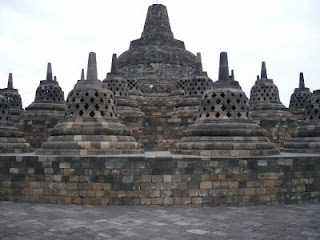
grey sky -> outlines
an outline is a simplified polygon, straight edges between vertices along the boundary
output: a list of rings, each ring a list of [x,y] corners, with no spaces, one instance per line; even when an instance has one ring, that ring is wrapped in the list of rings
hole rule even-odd
[[[228,52],[230,68],[235,70],[235,76],[248,96],[258,74],[260,74],[261,61],[266,61],[269,78],[273,79],[279,88],[281,101],[288,107],[290,95],[298,84],[299,71],[304,71],[306,86],[313,90],[320,88],[319,72],[320,40],[320,0],[200,0],[196,1],[186,0],[159,0],[159,2],[167,6],[172,30],[176,39],[185,41],[186,49],[194,53],[201,52],[204,68],[213,80],[217,79],[219,54],[222,50]],[[140,37],[143,28],[148,6],[158,1],[154,0],[119,0],[113,1],[97,0],[0,0],[0,88],[6,87],[9,72],[13,72],[14,87],[18,88],[23,100],[24,107],[28,106],[34,99],[35,92],[40,80],[45,78],[46,65],[50,60],[53,70],[53,74],[57,76],[60,85],[67,95],[79,78],[81,69],[86,67],[88,54],[91,50],[97,53],[98,69],[98,77],[102,80],[110,69],[112,53],[120,54],[128,49],[130,41]]]

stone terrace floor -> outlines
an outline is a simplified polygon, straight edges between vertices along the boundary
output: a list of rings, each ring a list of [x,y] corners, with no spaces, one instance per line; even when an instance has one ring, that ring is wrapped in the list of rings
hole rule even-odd
[[[192,207],[149,207],[115,206],[111,207],[43,204],[0,202],[0,239],[46,239],[147,239],[159,240],[172,239],[181,239],[185,240],[194,239],[284,239],[292,240],[301,239],[320,239],[320,204],[278,205],[267,206],[198,208]]]

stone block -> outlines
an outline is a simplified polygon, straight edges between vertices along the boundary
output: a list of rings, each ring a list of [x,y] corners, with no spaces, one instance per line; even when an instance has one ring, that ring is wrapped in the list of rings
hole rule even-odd
[[[195,197],[199,196],[199,190],[197,189],[189,189],[188,192],[188,197]]]
[[[168,189],[169,190],[161,190],[161,197],[168,198],[168,197],[172,197],[172,190]]]
[[[71,203],[77,205],[81,205],[81,198],[79,197],[72,197],[71,199]]]
[[[162,205],[163,203],[163,198],[151,198],[151,204],[154,205]]]
[[[70,182],[74,182],[78,183],[80,179],[79,176],[73,175],[69,177]]]
[[[77,183],[67,183],[67,189],[70,190],[77,190],[78,188],[78,187]]]
[[[102,189],[105,191],[109,191],[111,188],[111,183],[103,183],[102,185]]]
[[[39,189],[40,187],[40,183],[38,182],[31,182],[31,188],[34,189]]]
[[[96,191],[96,196],[97,198],[101,198],[105,196],[105,191],[99,190]]]
[[[208,189],[200,189],[199,192],[199,197],[207,197],[208,195]]]
[[[70,163],[68,162],[60,162],[59,164],[59,168],[66,169],[70,168]]]
[[[166,196],[163,200],[163,203],[166,205],[173,205],[173,198],[167,197]]]
[[[232,189],[234,188],[238,188],[239,187],[238,182],[228,182],[228,187]]]
[[[255,195],[256,193],[256,189],[254,188],[245,188],[245,195]]]
[[[88,205],[92,204],[92,198],[88,197],[84,198],[81,199],[81,204],[84,205]]]
[[[53,178],[54,181],[57,182],[61,182],[62,180],[62,175],[54,175]]]
[[[172,181],[172,176],[170,175],[165,175],[163,176],[164,182],[169,183]]]
[[[200,189],[212,189],[213,184],[211,183],[213,182],[200,182]]]
[[[161,191],[159,190],[153,190],[149,191],[149,197],[154,198],[159,198],[161,195]]]
[[[151,205],[151,199],[149,198],[141,198],[141,205]]]
[[[141,190],[155,190],[156,188],[156,184],[154,183],[141,183]]]
[[[86,196],[92,198],[94,198],[96,195],[96,191],[94,190],[87,190],[86,192]]]
[[[162,175],[152,175],[152,182],[156,183],[163,182],[164,182],[164,176]]]
[[[132,183],[133,181],[133,175],[129,176],[123,176],[122,178],[122,182],[125,183]]]
[[[179,174],[175,175],[172,175],[171,180],[171,182],[176,183],[180,183],[181,181],[181,175]]]
[[[202,197],[192,197],[192,204],[199,205],[197,204],[202,204]]]
[[[146,182],[151,182],[151,175],[141,175],[141,182],[145,183]]]

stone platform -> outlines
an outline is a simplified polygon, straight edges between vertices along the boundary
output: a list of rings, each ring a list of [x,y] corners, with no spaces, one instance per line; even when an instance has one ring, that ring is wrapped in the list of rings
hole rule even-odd
[[[264,157],[244,157],[240,158],[222,157],[205,157],[182,155],[173,155],[167,152],[148,152],[144,154],[100,156],[40,156],[33,154],[0,154],[0,200],[45,203],[86,204],[99,205],[147,205],[170,206],[174,205],[203,206],[232,205],[250,205],[284,203],[319,202],[320,198],[320,154],[286,154]]]
[[[259,239],[272,240],[276,239],[289,240],[315,240],[320,238],[320,204],[314,204],[239,207],[192,208],[178,207],[132,207],[128,206],[114,207],[80,206],[0,202],[0,239],[5,240],[28,240],[85,239],[93,239],[97,240],[108,239],[119,239],[142,240],[146,239],[161,240],[177,239],[192,240],[227,239],[231,240],[246,239]]]

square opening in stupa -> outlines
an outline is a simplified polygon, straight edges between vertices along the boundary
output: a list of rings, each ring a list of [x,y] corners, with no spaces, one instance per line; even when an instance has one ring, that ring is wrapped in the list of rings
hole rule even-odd
[[[0,91],[0,200],[40,203],[61,203],[66,204],[188,206],[246,205],[285,203],[320,202],[320,90],[311,91],[305,85],[303,73],[300,73],[299,83],[290,100],[290,107],[286,108],[280,100],[279,90],[275,81],[267,76],[266,62],[262,62],[261,71],[248,97],[241,87],[241,81],[237,81],[233,70],[229,69],[228,54],[221,50],[217,78],[209,75],[203,68],[201,53],[193,54],[187,50],[183,41],[175,39],[170,24],[166,6],[154,3],[148,9],[143,31],[140,38],[130,42],[130,48],[118,56],[113,53],[110,71],[100,80],[98,74],[96,53],[90,51],[86,69],[79,69],[80,80],[74,82],[74,87],[65,98],[64,92],[53,74],[54,65],[48,62],[45,80],[41,80],[35,94],[35,100],[27,107],[22,109],[22,99],[17,89],[13,87],[13,74],[9,73],[8,86]]]

